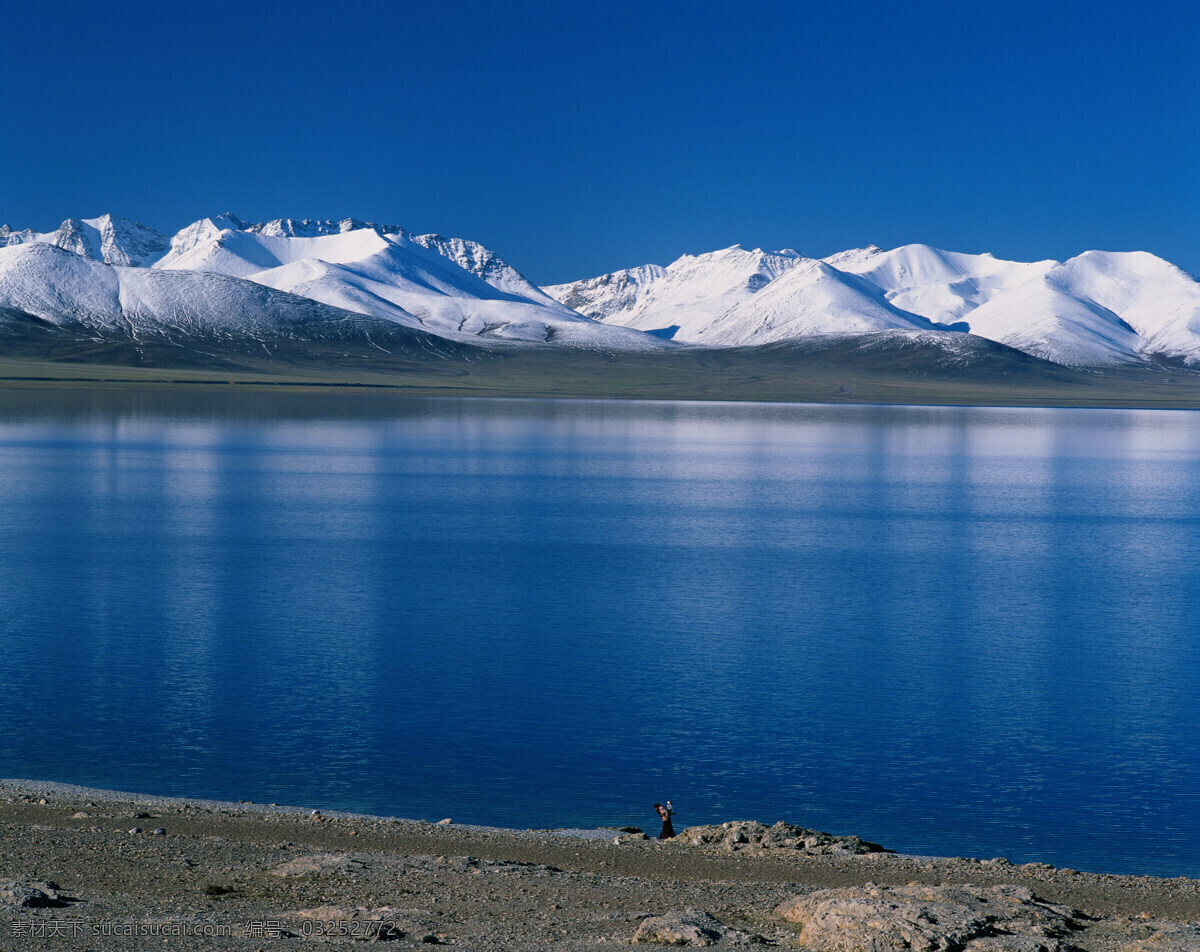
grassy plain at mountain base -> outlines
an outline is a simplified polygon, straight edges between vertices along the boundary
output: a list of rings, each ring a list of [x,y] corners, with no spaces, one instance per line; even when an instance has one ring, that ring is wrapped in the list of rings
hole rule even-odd
[[[358,337],[331,341],[273,341],[269,350],[259,342],[205,342],[204,347],[152,340],[7,339],[0,348],[0,387],[316,390],[340,389],[445,396],[654,399],[896,404],[1188,408],[1200,408],[1200,374],[1186,369],[1130,367],[1089,371],[1069,369],[989,342],[954,351],[923,339],[868,335],[862,338],[726,349],[684,348],[643,352],[602,352],[563,348],[485,348],[440,341],[432,352],[424,339],[404,338],[401,348],[386,340],[390,352]]]

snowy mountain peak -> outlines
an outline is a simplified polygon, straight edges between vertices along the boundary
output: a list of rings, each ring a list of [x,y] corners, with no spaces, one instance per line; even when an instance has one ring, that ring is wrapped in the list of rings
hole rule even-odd
[[[205,268],[230,273],[228,265],[218,265],[213,259],[217,249],[233,247],[238,235],[252,235],[267,239],[332,239],[345,235],[352,245],[340,245],[334,241],[306,248],[315,259],[343,264],[346,252],[334,250],[339,247],[352,247],[351,257],[359,255],[361,249],[369,247],[374,252],[384,247],[377,242],[371,244],[373,237],[396,236],[438,253],[499,290],[549,303],[546,294],[490,249],[476,242],[433,234],[413,236],[401,226],[380,224],[352,218],[329,220],[283,218],[261,223],[249,223],[230,213],[200,220],[183,229],[171,240],[171,252],[154,265],[160,269],[199,268],[203,259]],[[253,256],[256,268],[272,267],[294,259],[294,253],[281,251],[283,245],[273,246],[283,257],[273,251]],[[240,247],[249,253],[249,245],[242,241]],[[244,267],[236,266],[234,271],[249,273]]]
[[[884,252],[878,245],[871,244],[861,248],[849,249],[821,259],[834,267],[841,269],[852,268]]]
[[[736,243],[725,248],[699,254],[685,254],[667,266],[669,270],[688,266],[692,262],[732,261],[744,263],[751,261],[777,261],[800,260],[803,256],[791,249],[776,251],[765,251],[759,247],[748,251],[740,244]]]
[[[87,228],[80,219],[67,219],[60,226],[53,239],[50,243],[59,248],[89,258],[100,260],[100,254],[98,230]]]
[[[146,267],[163,255],[169,248],[169,241],[165,235],[136,221],[106,213],[98,219],[86,220],[82,224],[96,229],[100,238],[101,259],[108,264],[131,267]]]
[[[15,230],[6,223],[0,226],[0,247],[5,247],[30,242],[34,240],[37,235],[30,229]]]
[[[467,271],[479,277],[497,289],[525,297],[550,300],[544,292],[490,249],[476,242],[458,238],[448,238],[435,234],[411,236],[413,242],[425,248],[435,251]]]
[[[643,288],[667,275],[666,269],[658,265],[650,264],[619,271],[574,283],[547,287],[542,289],[553,298],[593,320],[604,321],[612,315],[635,309]]]
[[[715,319],[750,299],[783,273],[807,260],[794,252],[771,252],[734,246],[698,255],[683,255],[665,268],[651,265],[626,270],[583,281],[544,289],[550,296],[592,318],[653,333],[679,341],[701,342]]]
[[[662,343],[637,332],[596,324],[552,299],[486,247],[475,242],[433,235],[413,236],[402,228],[349,219],[343,221],[282,219],[253,225],[229,215],[195,222],[174,238],[170,253],[154,264],[154,271],[184,271],[238,279],[341,309],[459,340],[502,340],[622,349],[662,347]]]
[[[187,253],[200,244],[213,239],[223,231],[230,230],[240,230],[247,224],[231,212],[226,214],[201,219],[183,228],[170,239],[169,257],[177,257]]]

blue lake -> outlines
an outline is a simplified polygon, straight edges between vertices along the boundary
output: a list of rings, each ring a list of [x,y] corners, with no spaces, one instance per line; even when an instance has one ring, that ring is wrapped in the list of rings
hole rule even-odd
[[[1186,412],[395,399],[384,396],[29,394],[0,393],[0,774],[155,793],[215,797],[521,827],[655,825],[652,802],[673,798],[678,827],[745,817],[857,834],[900,851],[1044,861],[1100,871],[1200,876],[1200,414]]]

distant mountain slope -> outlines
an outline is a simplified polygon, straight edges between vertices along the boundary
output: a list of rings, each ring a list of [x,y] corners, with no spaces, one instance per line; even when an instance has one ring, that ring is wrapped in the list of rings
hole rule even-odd
[[[804,258],[792,251],[766,252],[759,249],[748,251],[737,245],[698,256],[685,255],[665,268],[650,265],[565,285],[544,288],[551,297],[598,321],[654,332],[680,341],[710,343],[715,319],[744,302]]]
[[[544,303],[554,304],[545,293],[492,251],[479,243],[459,238],[448,238],[437,234],[413,235],[400,226],[379,224],[350,218],[341,220],[280,219],[264,223],[247,223],[231,213],[215,217],[202,219],[181,230],[170,242],[171,251],[154,265],[161,268],[174,268],[190,252],[199,245],[208,243],[225,230],[273,238],[313,238],[364,231],[373,232],[380,236],[391,235],[405,237],[424,248],[434,251],[498,289]]]
[[[491,250],[476,242],[458,238],[449,238],[434,234],[409,236],[414,243],[439,254],[498,289],[545,305],[556,306],[557,302]]]
[[[1075,257],[1048,272],[1044,279],[1047,285],[1060,288],[1118,316],[1144,340],[1143,353],[1193,361],[1200,352],[1200,283],[1191,275],[1169,262],[1146,252],[1121,253],[1089,251]]]
[[[896,329],[933,330],[936,326],[928,320],[893,306],[878,288],[854,276],[841,272],[819,260],[803,259],[751,297],[729,309],[700,330],[699,336],[705,344],[730,346],[768,343],[825,335],[858,335]]]
[[[789,251],[779,253],[786,265],[746,281],[747,256],[771,261],[771,253],[736,248],[682,259],[664,269],[652,265],[546,289],[553,297],[605,322],[646,328],[671,326],[676,341],[724,346],[737,346],[820,336],[869,333],[891,328],[953,329],[1005,344],[1041,358],[1074,367],[1097,367],[1164,360],[1200,363],[1200,283],[1168,262],[1146,253],[1087,252],[1069,261],[1011,262],[991,256],[948,252],[922,245],[908,245],[887,252],[873,246],[845,251],[816,263]]]
[[[217,334],[216,314],[203,303],[214,295],[230,298],[223,319],[233,329],[254,335],[270,300],[227,283],[235,279],[454,340],[544,345],[548,343],[605,350],[656,349],[670,345],[637,331],[595,323],[553,300],[490,250],[476,242],[434,235],[410,235],[401,228],[350,219],[339,221],[285,219],[249,224],[231,213],[193,222],[170,239],[131,221],[110,216],[85,221],[69,220],[54,234],[0,228],[0,249],[47,247],[73,253],[78,262],[34,256],[7,257],[0,285],[0,305],[55,321],[94,322],[113,327],[120,319],[159,330],[182,320],[197,334],[201,324]],[[225,284],[206,280],[171,283],[148,275],[184,273],[226,278]],[[130,266],[143,274],[118,275],[80,262]],[[294,305],[280,305],[281,313],[294,314]]]
[[[887,251],[872,247],[839,254],[824,260],[841,271],[860,276],[882,290],[889,301],[896,306],[939,323],[951,323],[961,320],[974,309],[990,300],[998,294],[1019,286],[1043,274],[1056,263],[1051,261],[1028,263],[1002,261],[989,254],[971,255],[944,251],[925,245],[914,244]]]
[[[1045,261],[1026,263],[1003,261],[992,256],[952,254],[917,244],[864,256],[840,265],[881,287],[889,301],[937,322],[953,316],[966,322],[970,332],[1067,365],[1096,366],[1157,357],[1200,360],[1200,283],[1176,267],[1148,253],[1086,252],[1066,262]]]
[[[247,226],[227,216],[190,225],[182,239],[172,242],[171,252],[155,265],[155,270],[181,270],[237,277],[351,311],[382,318],[458,340],[488,340],[620,349],[644,349],[665,346],[648,335],[591,321],[547,296],[492,252],[476,243],[436,236],[410,236],[401,230],[360,223],[272,223],[266,226]]]
[[[398,340],[403,348],[435,355],[457,353],[454,345],[432,334],[399,327],[393,322],[359,315],[239,279],[217,274],[115,267],[39,242],[0,248],[0,313],[11,334],[14,322],[38,324],[94,340],[170,343],[197,351],[214,344],[253,349],[261,355],[271,353],[281,342],[353,340],[390,353]]]

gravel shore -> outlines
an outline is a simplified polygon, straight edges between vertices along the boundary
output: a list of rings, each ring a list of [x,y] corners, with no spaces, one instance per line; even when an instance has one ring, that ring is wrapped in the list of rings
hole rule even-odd
[[[1003,860],[941,859],[852,850],[856,843],[789,828],[737,823],[686,832],[666,843],[619,831],[515,831],[329,813],[271,805],[154,798],[27,781],[0,781],[0,949],[183,949],[268,950],[318,943],[390,942],[396,947],[443,944],[478,950],[580,949],[635,941],[821,948],[917,949],[925,940],[878,925],[880,908],[903,910],[915,903],[996,903],[995,897],[1050,918],[1025,933],[1000,921],[927,948],[1028,952],[1076,949],[1100,952],[1192,952],[1200,949],[1200,881],[1085,873],[1038,864],[1015,866]],[[854,909],[873,909],[872,945],[853,938]],[[824,917],[841,916],[837,941],[820,934],[816,920],[800,909],[819,906]],[[675,923],[643,928],[645,921],[662,915]],[[977,893],[938,889],[971,884]],[[990,887],[1021,887],[1012,896]]]

